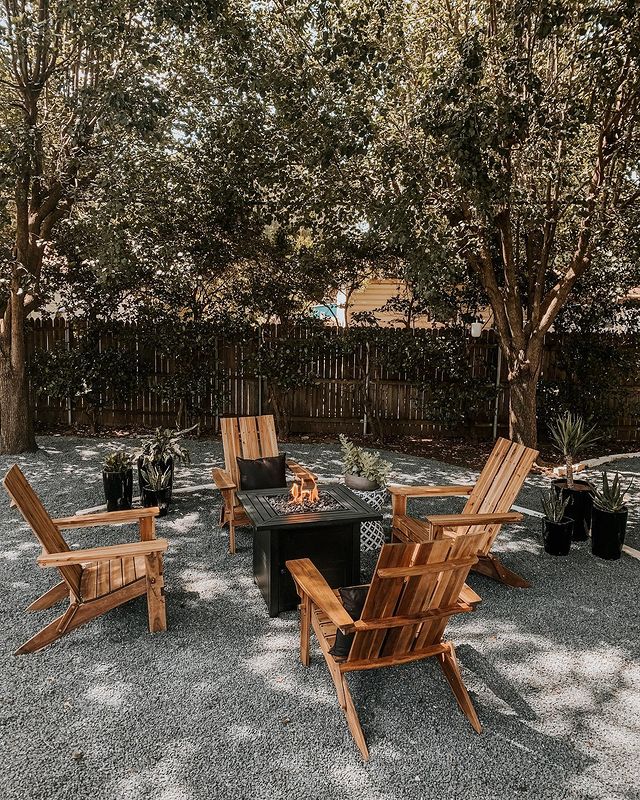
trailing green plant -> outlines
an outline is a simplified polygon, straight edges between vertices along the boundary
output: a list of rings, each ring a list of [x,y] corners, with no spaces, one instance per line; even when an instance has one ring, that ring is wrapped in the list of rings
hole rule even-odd
[[[148,489],[155,492],[165,489],[169,486],[171,479],[171,468],[167,467],[164,471],[155,464],[150,462],[141,468],[141,472],[144,483],[144,488]]]
[[[150,464],[158,464],[164,461],[170,456],[176,461],[184,463],[190,463],[190,453],[181,443],[181,439],[188,433],[199,427],[196,425],[191,428],[179,431],[166,428],[156,428],[155,434],[142,442],[142,446],[139,454],[142,458],[145,465]]]
[[[568,333],[558,336],[556,347],[550,339],[551,353],[550,374],[541,379],[538,412],[539,418],[549,420],[569,410],[597,423],[598,430],[607,438],[615,438],[618,419],[622,416],[637,416],[640,411],[640,399],[629,388],[637,379],[640,362],[640,346],[636,335],[614,334],[602,328],[601,318],[595,314],[583,319],[579,328],[570,328]],[[610,325],[620,324],[619,319],[607,317],[605,321]],[[574,305],[570,316],[572,323],[579,309]],[[620,310],[620,304],[612,302],[611,306]],[[588,382],[583,381],[585,374],[589,376]]]
[[[602,475],[602,489],[594,489],[593,496],[594,505],[604,511],[615,513],[625,509],[625,498],[632,488],[633,482],[633,478],[629,483],[626,489],[623,490],[619,473],[616,472],[611,482],[609,482],[608,474],[605,470]]]
[[[555,446],[564,459],[566,468],[566,477],[567,487],[571,489],[574,487],[574,478],[573,465],[578,455],[601,437],[595,434],[596,426],[587,428],[584,420],[580,415],[567,411],[566,413],[557,417],[550,425],[550,435]]]
[[[103,471],[109,473],[125,473],[132,468],[132,455],[128,453],[124,447],[108,452],[106,455],[103,462]]]
[[[339,434],[339,439],[342,451],[344,468],[346,474],[358,475],[376,483],[381,487],[386,486],[390,471],[392,466],[391,462],[383,460],[379,453],[362,448],[356,445],[343,434]]]
[[[247,374],[265,380],[268,398],[276,419],[278,431],[281,437],[286,438],[290,432],[294,393],[298,390],[315,385],[318,381],[317,365],[327,345],[326,337],[321,333],[304,338],[292,337],[267,339],[261,342],[258,349],[247,361],[245,367]]]
[[[546,517],[550,522],[556,523],[560,522],[564,519],[566,510],[570,500],[569,496],[564,499],[559,493],[552,489],[540,494],[542,506]]]
[[[64,343],[59,343],[49,351],[36,350],[31,357],[30,372],[33,386],[36,392],[63,401],[69,401],[76,407],[81,407],[87,416],[93,432],[97,432],[101,411],[115,400],[126,401],[137,389],[144,369],[142,365],[128,349],[119,349],[110,344],[109,336],[117,332],[121,345],[128,344],[127,330],[121,326],[110,326],[94,323],[85,327],[79,326],[73,330],[73,339],[68,348]]]

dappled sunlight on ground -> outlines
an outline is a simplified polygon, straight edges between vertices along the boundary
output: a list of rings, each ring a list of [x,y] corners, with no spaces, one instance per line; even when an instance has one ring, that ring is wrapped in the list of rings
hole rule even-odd
[[[25,615],[24,608],[58,579],[54,572],[36,567],[39,546],[16,512],[2,500],[0,564],[2,652],[2,723],[0,795],[3,800],[205,800],[227,798],[273,800],[425,800],[430,798],[570,800],[635,800],[639,781],[640,693],[638,594],[640,589],[640,563],[626,556],[616,563],[593,559],[587,543],[575,543],[566,559],[545,555],[539,542],[540,520],[530,518],[501,532],[494,546],[507,565],[532,581],[531,590],[508,589],[477,575],[468,581],[484,600],[476,613],[453,618],[449,632],[484,729],[478,736],[461,713],[437,664],[425,662],[349,676],[349,683],[371,751],[371,762],[365,766],[350,738],[328,671],[313,636],[310,668],[300,665],[298,621],[295,611],[271,620],[251,576],[251,531],[238,530],[239,555],[229,556],[227,535],[218,528],[220,497],[211,488],[178,495],[168,517],[157,521],[157,533],[171,542],[165,561],[169,631],[149,636],[144,599],[135,600],[81,628],[43,652],[17,659],[9,654],[59,610]],[[106,449],[127,443],[47,437],[40,453],[16,458],[54,517],[103,503],[100,468]],[[469,470],[398,453],[384,453],[394,465],[392,481],[419,484],[469,483],[477,476]],[[210,466],[223,464],[219,442],[191,441],[193,464],[176,467],[176,488],[210,483]],[[327,480],[340,479],[341,465],[337,444],[285,446],[292,456]],[[136,526],[70,530],[68,540],[77,547],[137,540]],[[419,516],[461,510],[464,497],[410,501],[411,512]],[[532,475],[517,501],[522,506],[539,510],[539,491],[549,479]],[[363,579],[368,579],[375,561],[363,555]],[[639,501],[634,493],[631,524],[637,527]],[[631,474],[638,464],[615,464]]]

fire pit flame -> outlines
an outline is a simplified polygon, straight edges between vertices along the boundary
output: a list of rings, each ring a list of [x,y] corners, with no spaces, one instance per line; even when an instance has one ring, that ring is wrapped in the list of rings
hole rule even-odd
[[[319,498],[319,493],[315,481],[310,489],[304,489],[302,481],[300,482],[294,482],[291,489],[291,502],[301,505],[318,503]]]

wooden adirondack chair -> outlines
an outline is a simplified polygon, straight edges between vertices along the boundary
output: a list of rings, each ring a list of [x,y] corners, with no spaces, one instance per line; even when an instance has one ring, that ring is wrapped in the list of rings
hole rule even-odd
[[[225,462],[225,469],[213,468],[212,475],[215,486],[221,490],[223,497],[223,506],[221,510],[220,525],[229,525],[229,550],[232,554],[236,552],[235,537],[235,528],[251,524],[242,506],[237,500],[236,493],[239,488],[239,472],[236,458],[255,459],[277,456],[279,452],[273,414],[252,417],[224,418],[220,419]],[[291,460],[287,460],[287,466],[297,480],[301,481],[304,489],[310,484],[315,483],[316,477],[313,473]]]
[[[18,466],[14,465],[5,476],[3,485],[26,521],[32,529],[43,548],[42,554],[37,560],[40,567],[56,567],[63,579],[30,605],[26,611],[46,610],[67,597],[70,603],[65,612],[26,642],[16,651],[16,655],[32,652],[45,647],[86,622],[138,596],[147,595],[149,630],[153,632],[166,630],[166,615],[163,585],[163,563],[162,554],[168,547],[167,539],[155,539],[155,517],[159,512],[159,508],[144,508],[55,519],[51,518]],[[139,522],[140,542],[78,550],[71,550],[59,531],[66,529]]]
[[[295,581],[300,599],[300,658],[303,665],[309,666],[309,642],[310,626],[314,630],[336,688],[339,703],[345,714],[350,731],[365,760],[369,758],[367,744],[345,679],[349,672],[389,667],[435,656],[461,708],[477,732],[481,732],[481,725],[460,674],[453,645],[442,638],[451,615],[472,611],[481,598],[464,585],[470,568],[477,560],[477,552],[484,538],[482,534],[418,544],[390,544],[382,548],[360,620],[354,621],[344,608],[337,593],[332,590],[309,559],[288,561],[287,566]],[[329,652],[334,643],[337,628],[346,634],[355,633],[349,654],[344,662],[338,661]]]
[[[485,536],[474,571],[511,586],[523,588],[530,588],[530,583],[516,573],[505,567],[496,556],[490,553],[491,547],[503,524],[520,522],[523,516],[510,510],[530,470],[538,455],[538,451],[499,437],[476,483],[468,486],[388,486],[392,497],[392,536],[401,542],[422,542],[445,536],[457,536],[481,533]],[[407,515],[407,498],[412,497],[438,497],[468,494],[469,498],[461,514],[441,515],[430,515],[424,520],[418,520]]]

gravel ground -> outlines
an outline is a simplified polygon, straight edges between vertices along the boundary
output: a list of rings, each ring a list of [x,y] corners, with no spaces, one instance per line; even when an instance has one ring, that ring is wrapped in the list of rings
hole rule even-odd
[[[249,532],[238,532],[239,555],[227,555],[227,538],[217,525],[220,499],[213,489],[179,497],[169,517],[158,522],[159,534],[171,540],[165,563],[169,632],[152,636],[147,633],[144,600],[136,600],[81,628],[43,652],[17,658],[10,653],[51,617],[52,611],[26,616],[24,607],[51,584],[54,577],[34,564],[40,548],[5,500],[0,521],[4,545],[0,554],[2,657],[0,799],[197,800],[236,798],[307,800],[351,800],[515,798],[639,798],[640,779],[639,562],[625,555],[618,563],[592,558],[586,543],[576,545],[566,559],[544,555],[538,541],[539,521],[532,518],[502,533],[496,545],[506,564],[533,580],[532,590],[508,589],[476,575],[470,581],[485,600],[476,613],[455,618],[448,628],[485,731],[478,737],[460,712],[436,664],[427,662],[354,675],[350,683],[370,749],[371,761],[364,765],[350,737],[317,645],[313,644],[311,668],[305,670],[297,661],[297,620],[294,612],[270,620],[251,576]],[[100,459],[109,441],[44,436],[39,453],[17,459],[53,514],[66,515],[101,502]],[[396,482],[463,482],[474,476],[461,468],[418,457],[389,454]],[[192,442],[193,464],[177,473],[177,486],[207,482],[210,465],[222,463],[220,443]],[[327,477],[340,474],[337,446],[308,444],[287,448],[299,460]],[[78,547],[133,539],[135,530],[119,527],[71,532],[70,541]],[[524,488],[518,504],[538,509],[537,488],[546,482],[537,476]],[[415,511],[459,509],[460,499],[414,503]],[[630,521],[630,538],[637,542],[638,505]],[[640,472],[638,460],[615,464],[617,469]],[[363,562],[364,577],[374,566],[369,557]]]

